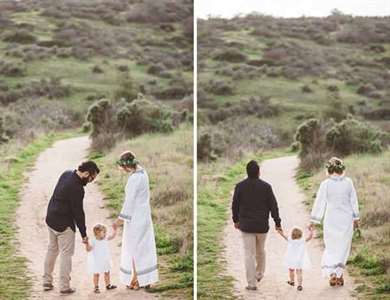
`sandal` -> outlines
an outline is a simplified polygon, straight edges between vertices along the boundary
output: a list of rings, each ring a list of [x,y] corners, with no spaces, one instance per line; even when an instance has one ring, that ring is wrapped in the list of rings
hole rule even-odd
[[[139,290],[140,288],[138,281],[133,282],[133,280],[129,286],[127,286],[128,289],[135,290]]]
[[[99,287],[97,285],[94,290],[94,293],[98,293],[96,294],[100,293]]]
[[[294,281],[287,281],[288,284],[292,286],[296,285],[295,284]]]
[[[116,289],[117,287],[117,286],[110,284],[109,283],[106,287],[107,291],[108,290]]]
[[[338,286],[343,286],[344,284],[344,280],[342,275],[339,279],[338,277],[336,283]]]
[[[301,285],[297,287],[298,292],[299,291],[302,291],[303,289],[303,287]]]
[[[331,276],[329,280],[330,287],[331,286],[335,286],[337,283],[337,279],[336,274],[331,274]]]

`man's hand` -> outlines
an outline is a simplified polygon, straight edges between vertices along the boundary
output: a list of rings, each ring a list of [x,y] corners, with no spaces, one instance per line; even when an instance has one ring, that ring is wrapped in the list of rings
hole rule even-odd
[[[275,226],[275,230],[278,232],[283,232],[282,227],[280,226]]]
[[[88,244],[88,236],[87,236],[83,238],[82,239],[82,243],[84,244]]]
[[[359,220],[354,220],[353,223],[353,228],[354,230],[359,228]]]
[[[236,229],[240,229],[239,224],[239,222],[235,223],[234,222],[234,226]]]

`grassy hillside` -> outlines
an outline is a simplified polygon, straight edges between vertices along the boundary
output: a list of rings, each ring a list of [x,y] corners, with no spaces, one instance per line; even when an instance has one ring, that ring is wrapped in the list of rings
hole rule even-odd
[[[122,206],[127,176],[115,167],[115,162],[123,151],[130,150],[134,152],[142,165],[147,171],[150,178],[152,215],[155,228],[157,245],[159,257],[159,268],[161,279],[159,283],[152,291],[161,293],[167,298],[192,299],[193,273],[193,173],[192,144],[193,138],[192,127],[188,123],[172,133],[166,134],[146,134],[134,139],[121,141],[110,151],[105,154],[92,152],[92,156],[102,168],[102,173],[99,177],[98,183],[101,187],[102,192],[106,195],[107,206],[112,209],[112,215],[117,216]]]
[[[170,1],[166,0],[157,2],[148,0],[121,1],[74,1],[70,0],[52,1],[18,1],[4,0],[0,4],[0,137],[4,134],[9,137],[28,136],[31,132],[82,126],[88,108],[94,101],[103,98],[118,100],[123,97],[132,100],[140,93],[155,101],[162,101],[172,106],[176,110],[191,107],[192,81],[192,1],[184,0]]]
[[[390,198],[388,197],[390,190],[390,151],[386,151],[383,155],[353,155],[346,158],[345,163],[347,167],[347,175],[352,179],[357,190],[361,215],[362,237],[353,239],[352,253],[348,263],[348,270],[356,277],[357,289],[362,299],[388,299],[390,296],[390,255],[388,250],[390,245],[390,212],[388,208],[390,204]],[[307,203],[311,208],[319,184],[325,177],[324,171],[322,170],[312,176],[306,176],[302,173],[299,180],[306,193],[308,199]]]
[[[390,86],[389,82],[390,42],[390,18],[372,18],[353,17],[336,13],[326,18],[298,18],[288,19],[259,15],[251,15],[229,19],[213,18],[198,21],[198,35],[199,87],[198,91],[199,121],[201,129],[199,140],[204,135],[210,135],[211,142],[209,146],[217,156],[225,155],[236,156],[241,151],[289,145],[292,141],[297,126],[309,118],[315,118],[342,120],[349,114],[388,131],[390,127]]]

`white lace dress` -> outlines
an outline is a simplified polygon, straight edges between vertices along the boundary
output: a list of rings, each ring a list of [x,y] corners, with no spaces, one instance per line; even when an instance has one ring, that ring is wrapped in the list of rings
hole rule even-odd
[[[288,242],[287,249],[285,257],[285,266],[290,269],[303,269],[307,270],[311,267],[311,263],[307,252],[306,245],[304,237],[297,239],[293,240],[290,236],[287,241]]]
[[[110,271],[111,263],[111,259],[109,245],[107,239],[101,240],[92,239],[91,242],[92,250],[88,252],[87,262],[88,266],[88,272],[91,274],[105,273]]]

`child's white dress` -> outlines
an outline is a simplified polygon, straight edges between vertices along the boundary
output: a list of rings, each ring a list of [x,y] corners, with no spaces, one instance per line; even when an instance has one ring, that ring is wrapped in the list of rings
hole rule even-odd
[[[292,240],[290,236],[287,241],[288,243],[287,250],[285,258],[285,266],[290,269],[308,269],[311,267],[311,263],[306,249],[306,243],[304,237],[302,237],[299,239]]]
[[[88,264],[88,271],[90,274],[94,274],[108,272],[110,271],[111,261],[110,251],[107,239],[101,240],[92,239],[91,242],[92,250],[88,252],[87,262]]]

